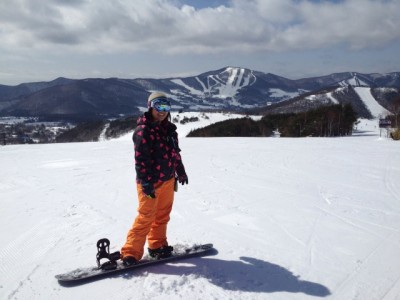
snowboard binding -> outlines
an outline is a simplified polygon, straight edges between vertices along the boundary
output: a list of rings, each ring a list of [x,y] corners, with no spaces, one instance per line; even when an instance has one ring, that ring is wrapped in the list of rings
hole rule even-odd
[[[120,252],[118,251],[112,253],[111,254],[109,250],[110,242],[108,239],[104,238],[100,239],[97,243],[97,248],[98,252],[96,256],[97,263],[98,267],[98,269],[107,270],[113,270],[117,268],[117,260],[119,260],[121,256]],[[107,261],[103,263],[101,263],[102,258],[103,259],[107,259]]]

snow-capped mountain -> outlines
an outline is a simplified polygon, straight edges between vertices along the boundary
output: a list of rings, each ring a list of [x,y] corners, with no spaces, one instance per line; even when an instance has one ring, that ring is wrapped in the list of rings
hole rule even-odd
[[[239,110],[263,106],[267,104],[289,99],[308,91],[307,89],[303,88],[303,83],[298,84],[294,81],[272,74],[267,74],[243,68],[232,67],[228,67],[219,70],[207,72],[193,77],[175,78],[171,78],[159,80],[149,79],[139,79],[135,81],[144,88],[150,91],[158,89],[164,91],[175,101],[175,106],[191,110],[208,109],[222,109]],[[307,83],[307,88],[311,88],[311,84]]]
[[[355,86],[341,82],[341,87],[332,87],[315,92],[307,93],[286,101],[283,101],[266,107],[261,111],[264,113],[284,113],[301,112],[316,108],[323,105],[340,104],[351,104],[353,108],[357,113],[359,117],[371,119],[383,118],[390,114],[394,108],[393,99],[399,99],[400,94],[398,88],[384,88],[364,86]]]
[[[133,79],[120,79],[116,78],[100,79],[96,78],[77,80],[62,78],[49,82],[26,83],[16,86],[0,86],[0,115],[31,116],[61,116],[72,115],[95,116],[112,116],[122,114],[133,114],[145,109],[147,95],[152,91],[156,90],[165,92],[172,100],[174,108],[186,110],[228,110],[232,111],[257,110],[263,107],[270,106],[277,107],[286,106],[290,108],[293,101],[299,105],[303,102],[312,99],[317,104],[322,104],[327,101],[334,102],[340,102],[343,97],[336,94],[345,93],[348,102],[369,101],[362,98],[367,94],[354,92],[353,87],[368,88],[376,101],[382,106],[389,110],[390,99],[399,94],[400,82],[400,72],[385,74],[364,74],[352,72],[338,73],[325,76],[293,80],[272,74],[236,67],[227,67],[222,69],[208,72],[190,77],[181,77],[158,79],[141,78]],[[383,92],[378,88],[392,88]],[[323,92],[327,90],[327,95],[322,97]],[[369,117],[367,112],[364,116]]]

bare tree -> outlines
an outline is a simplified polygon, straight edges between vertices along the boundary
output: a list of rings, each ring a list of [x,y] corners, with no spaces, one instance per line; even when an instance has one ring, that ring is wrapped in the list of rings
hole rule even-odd
[[[398,124],[399,120],[400,110],[400,96],[397,96],[397,97],[393,99],[391,106],[391,110],[395,118],[395,127],[398,128],[399,128]]]

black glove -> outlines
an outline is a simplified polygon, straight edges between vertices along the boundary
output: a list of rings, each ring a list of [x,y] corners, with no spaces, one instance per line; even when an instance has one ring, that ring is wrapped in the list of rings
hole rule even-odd
[[[178,179],[179,183],[183,184],[181,185],[188,184],[188,175],[187,177],[186,173],[185,173],[180,176],[178,176]]]
[[[142,186],[142,190],[145,195],[149,198],[156,198],[155,194],[154,185],[151,183],[145,182],[141,184]]]
[[[177,178],[179,183],[183,184],[181,185],[188,184],[188,177],[185,171],[185,169],[181,161],[180,164],[178,164],[176,171]]]

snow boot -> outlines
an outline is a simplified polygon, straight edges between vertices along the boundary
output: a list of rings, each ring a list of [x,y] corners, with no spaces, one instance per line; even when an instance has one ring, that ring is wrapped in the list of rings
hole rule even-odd
[[[150,257],[158,259],[166,258],[171,256],[172,255],[173,247],[171,246],[164,246],[156,249],[152,249],[148,248],[148,252],[150,256]]]
[[[137,264],[137,260],[133,257],[132,256],[128,256],[123,258],[122,259],[123,264],[126,268],[127,267]]]

